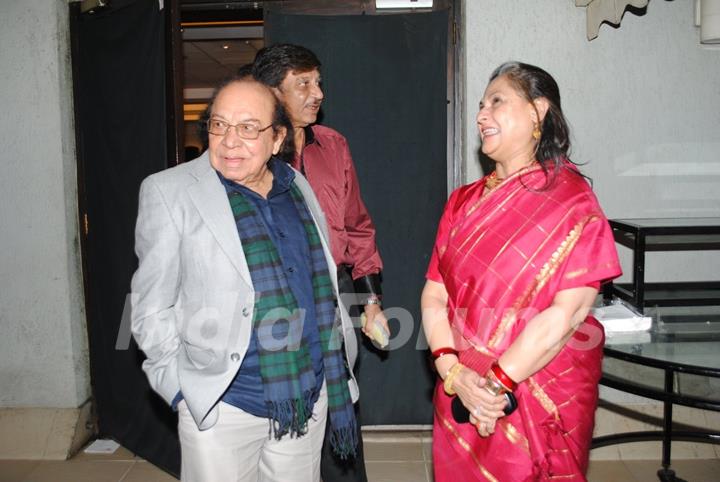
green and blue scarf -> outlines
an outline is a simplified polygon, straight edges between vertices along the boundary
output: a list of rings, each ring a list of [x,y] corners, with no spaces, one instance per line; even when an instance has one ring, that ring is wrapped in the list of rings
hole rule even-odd
[[[260,370],[271,426],[271,434],[278,440],[284,435],[301,436],[307,432],[308,422],[312,414],[312,399],[317,387],[307,338],[303,329],[304,320],[282,268],[281,259],[260,215],[253,206],[241,193],[235,191],[229,194],[230,205],[236,222],[256,295],[253,320],[253,328],[257,334]],[[328,401],[328,422],[331,428],[330,441],[334,451],[342,458],[354,456],[358,440],[355,415],[347,383],[346,365],[342,349],[342,330],[340,317],[326,260],[317,228],[297,186],[293,183],[290,188],[290,193],[306,232],[311,258],[312,278],[316,320],[321,342]]]

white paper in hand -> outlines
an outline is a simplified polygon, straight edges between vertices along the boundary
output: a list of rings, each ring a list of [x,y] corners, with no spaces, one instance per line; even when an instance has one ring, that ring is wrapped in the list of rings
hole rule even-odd
[[[387,347],[389,343],[389,333],[382,324],[376,319],[374,319],[367,331],[370,339],[381,348]],[[364,327],[366,323],[366,317],[365,313],[361,313],[361,321]]]

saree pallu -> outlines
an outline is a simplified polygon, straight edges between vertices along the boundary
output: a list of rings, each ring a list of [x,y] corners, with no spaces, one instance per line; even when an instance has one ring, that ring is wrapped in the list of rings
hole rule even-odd
[[[537,165],[513,175],[489,193],[484,193],[485,179],[456,190],[449,199],[440,223],[434,251],[427,274],[428,279],[443,283],[448,293],[448,311],[457,349],[476,350],[493,358],[499,358],[534,315],[549,307],[558,290],[594,285],[621,275],[612,232],[587,182],[570,162],[565,162],[553,183],[545,190],[546,176]],[[601,325],[589,316],[551,362],[519,385],[515,392],[519,407],[512,415],[499,419],[493,435],[482,439],[472,424],[455,424],[450,409],[451,398],[445,394],[440,383],[435,387],[433,457],[436,482],[489,481],[507,482],[556,480],[567,481],[584,481],[597,401],[604,337]]]

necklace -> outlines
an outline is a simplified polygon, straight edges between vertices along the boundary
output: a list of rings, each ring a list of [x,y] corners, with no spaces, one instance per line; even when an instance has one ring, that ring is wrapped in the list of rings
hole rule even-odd
[[[497,176],[497,170],[495,170],[487,177],[486,181],[485,186],[488,191],[492,191],[503,182],[507,178],[501,178]],[[519,173],[527,170],[537,164],[537,161],[532,161],[531,163],[523,167],[515,172]]]
[[[487,177],[485,185],[488,190],[489,191],[494,189],[506,179],[502,178],[497,177],[497,171],[494,171]]]

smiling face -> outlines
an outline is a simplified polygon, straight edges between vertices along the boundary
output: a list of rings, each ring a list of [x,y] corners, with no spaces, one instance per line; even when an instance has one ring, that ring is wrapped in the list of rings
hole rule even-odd
[[[538,112],[533,103],[524,98],[512,83],[504,76],[500,76],[489,84],[480,103],[480,110],[477,116],[477,122],[482,142],[482,152],[496,162],[505,163],[520,163],[520,167],[533,159],[536,141],[531,135],[538,120]]]
[[[252,140],[241,138],[234,127],[230,127],[225,135],[209,135],[209,155],[211,165],[226,178],[242,185],[250,187],[262,181],[268,172],[267,163],[271,156],[279,151],[286,134],[283,129],[276,133],[272,127],[259,133],[259,138]],[[253,124],[262,129],[272,124],[276,100],[268,88],[255,81],[237,81],[225,86],[217,95],[214,101],[210,118],[220,120],[232,125],[243,124]]]
[[[317,118],[324,95],[321,86],[321,77],[318,69],[314,69],[306,72],[301,72],[289,71],[280,85],[273,90],[280,100],[284,105],[294,128],[301,128],[310,125],[316,122]]]

